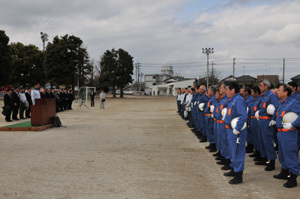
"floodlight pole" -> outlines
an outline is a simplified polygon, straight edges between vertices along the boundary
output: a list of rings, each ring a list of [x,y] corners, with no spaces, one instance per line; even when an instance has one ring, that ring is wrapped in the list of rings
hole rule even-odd
[[[202,48],[202,53],[207,55],[207,88],[208,90],[209,82],[209,54],[215,53],[214,52],[214,48]]]

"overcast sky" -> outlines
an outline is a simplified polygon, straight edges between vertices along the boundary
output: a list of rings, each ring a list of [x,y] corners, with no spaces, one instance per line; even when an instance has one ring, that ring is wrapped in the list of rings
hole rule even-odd
[[[232,74],[233,58],[236,58],[236,76],[249,74],[255,76],[259,74],[271,75],[278,74],[282,79],[283,58],[286,58],[286,80],[300,73],[300,0],[150,0],[61,0],[0,0],[0,29],[4,30],[9,37],[11,42],[20,42],[24,44],[33,44],[42,49],[42,42],[40,38],[40,31],[49,34],[49,41],[53,41],[53,36],[74,35],[81,38],[87,48],[91,58],[98,62],[105,50],[122,48],[130,53],[134,58],[134,62],[141,62],[143,73],[159,73],[162,65],[173,65],[175,72],[187,77],[198,77],[206,74],[206,56],[202,52],[202,48],[213,47],[215,52],[210,55],[210,60],[215,62],[214,68],[219,72],[220,79]]]

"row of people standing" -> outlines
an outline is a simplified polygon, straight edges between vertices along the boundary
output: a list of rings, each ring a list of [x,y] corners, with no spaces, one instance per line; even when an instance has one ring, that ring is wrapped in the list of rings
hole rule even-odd
[[[271,84],[268,80],[261,80],[258,87],[240,89],[237,83],[222,84],[219,86],[210,86],[207,92],[204,85],[198,86],[194,85],[190,88],[178,89],[177,104],[178,111],[182,117],[188,121],[187,125],[189,126],[201,142],[207,142],[211,143],[206,148],[211,152],[217,152],[214,155],[218,161],[217,164],[224,165],[221,170],[231,170],[223,175],[235,177],[228,183],[237,185],[243,181],[244,162],[247,142],[247,152],[251,153],[255,148],[255,152],[249,156],[253,157],[256,165],[265,165],[265,171],[271,171],[275,169],[275,161],[277,157],[275,143],[277,143],[278,148],[279,160],[281,164],[281,172],[273,177],[277,179],[284,179],[288,181],[283,186],[290,188],[298,185],[296,179],[299,172],[299,163],[298,152],[300,147],[299,140],[299,134],[296,128],[300,126],[300,105],[299,94],[296,93],[297,85],[291,82],[287,85],[283,85],[279,87],[277,95],[271,92],[270,88]],[[291,117],[286,116],[289,112],[294,113],[293,120],[289,121]]]
[[[33,89],[29,88],[25,90],[24,86],[13,89],[8,88],[4,97],[4,109],[3,113],[7,122],[11,122],[15,120],[30,118],[31,117],[30,110],[30,106],[35,104],[35,99],[48,98],[56,98],[56,112],[72,109],[72,103],[74,99],[72,91],[64,89],[63,90],[49,89],[40,91],[40,85],[36,84]]]

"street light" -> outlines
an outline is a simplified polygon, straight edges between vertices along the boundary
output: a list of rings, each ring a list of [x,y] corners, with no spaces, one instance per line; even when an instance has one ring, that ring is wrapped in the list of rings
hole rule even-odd
[[[207,88],[208,90],[209,82],[209,54],[215,53],[214,52],[214,48],[202,48],[202,53],[207,55]]]

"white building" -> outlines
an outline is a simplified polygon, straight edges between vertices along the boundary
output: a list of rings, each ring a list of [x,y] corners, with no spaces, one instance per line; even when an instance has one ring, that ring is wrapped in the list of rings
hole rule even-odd
[[[145,82],[145,93],[149,95],[152,94],[152,89],[150,89],[154,86],[159,86],[164,87],[161,85],[165,85],[167,83],[164,81],[169,80],[166,82],[170,82],[172,78],[173,79],[176,81],[183,79],[185,79],[184,78],[178,75],[174,77],[173,74],[174,76],[173,66],[162,66],[161,73],[153,74],[145,74],[144,78]]]
[[[177,89],[180,88],[184,88],[189,86],[193,86],[193,81],[194,83],[195,79],[189,79],[187,80],[179,81],[177,82],[160,85],[155,85],[150,88],[151,90],[151,94],[157,96],[176,96],[177,94]]]

